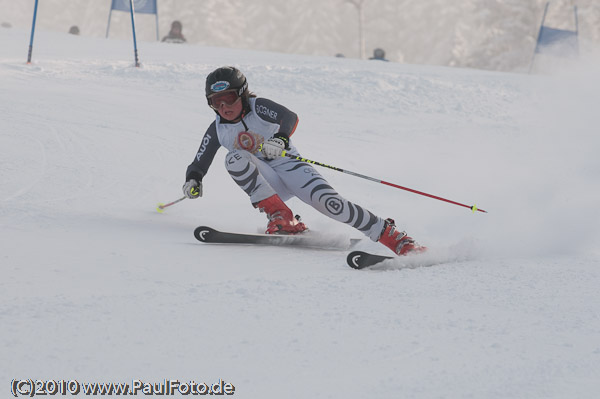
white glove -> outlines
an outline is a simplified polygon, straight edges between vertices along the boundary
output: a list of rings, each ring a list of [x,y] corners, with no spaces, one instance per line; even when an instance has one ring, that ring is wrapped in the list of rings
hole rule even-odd
[[[191,179],[185,183],[182,188],[185,196],[190,199],[195,199],[202,196],[202,181],[198,182],[198,181],[194,179]]]
[[[285,149],[285,144],[283,140],[278,138],[269,138],[262,146],[262,152],[263,156],[267,159],[274,159],[282,156],[282,154]]]

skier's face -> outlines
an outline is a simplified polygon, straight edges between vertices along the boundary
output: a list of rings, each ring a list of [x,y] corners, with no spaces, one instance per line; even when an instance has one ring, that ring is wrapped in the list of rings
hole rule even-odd
[[[239,96],[232,104],[228,104],[228,103],[224,101],[220,103],[216,109],[221,117],[229,121],[233,121],[240,117],[242,113],[242,102]]]

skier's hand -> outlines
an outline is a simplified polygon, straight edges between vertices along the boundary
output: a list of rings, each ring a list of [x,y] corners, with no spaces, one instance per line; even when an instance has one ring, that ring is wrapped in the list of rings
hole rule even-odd
[[[273,137],[269,139],[262,145],[262,149],[261,151],[263,155],[266,159],[274,159],[281,156],[286,147],[285,143],[282,139]]]
[[[185,196],[190,199],[195,199],[202,196],[202,181],[198,182],[198,181],[194,179],[191,179],[185,183],[182,188]]]

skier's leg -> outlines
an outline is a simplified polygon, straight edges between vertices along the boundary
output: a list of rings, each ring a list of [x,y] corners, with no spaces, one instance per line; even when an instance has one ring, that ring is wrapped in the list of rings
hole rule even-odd
[[[294,234],[306,230],[306,226],[295,219],[292,212],[284,203],[280,196],[289,199],[292,195],[274,170],[247,151],[235,150],[228,153],[225,158],[225,165],[228,172],[236,183],[245,191],[254,207],[267,214],[269,221],[266,234]]]
[[[285,199],[289,199],[291,195],[277,174],[271,168],[267,167],[251,153],[241,150],[235,150],[228,153],[225,158],[225,165],[226,169],[235,182],[250,197],[250,201],[255,204],[263,200],[276,194]]]
[[[310,165],[301,161],[291,159],[280,161],[276,164],[272,165],[274,170],[278,172],[287,187],[300,199],[325,215],[333,219],[349,225],[357,229],[374,241],[381,243],[400,256],[412,251],[422,251],[426,249],[417,245],[405,232],[397,230],[394,221],[390,219],[383,219],[375,215],[366,209],[345,199]]]
[[[309,164],[295,159],[284,159],[272,166],[292,193],[301,200],[325,215],[333,219],[349,225],[357,229],[374,241],[378,241],[385,227],[385,220],[375,215],[366,209],[345,199]]]

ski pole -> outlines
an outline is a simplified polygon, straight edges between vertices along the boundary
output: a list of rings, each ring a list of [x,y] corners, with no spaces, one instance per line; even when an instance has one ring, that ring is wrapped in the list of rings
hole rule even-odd
[[[475,213],[477,211],[487,213],[485,210],[477,208],[476,205],[471,206],[430,194],[416,190],[391,183],[378,179],[357,173],[346,170],[319,162],[311,160],[298,156],[290,154],[284,150],[281,155],[304,162],[327,168],[354,176],[386,185],[421,195],[460,206],[470,209]]]
[[[180,198],[167,204],[159,203],[157,207],[157,211],[160,213],[163,213],[165,208],[166,208],[182,201],[188,197],[184,196]]]

